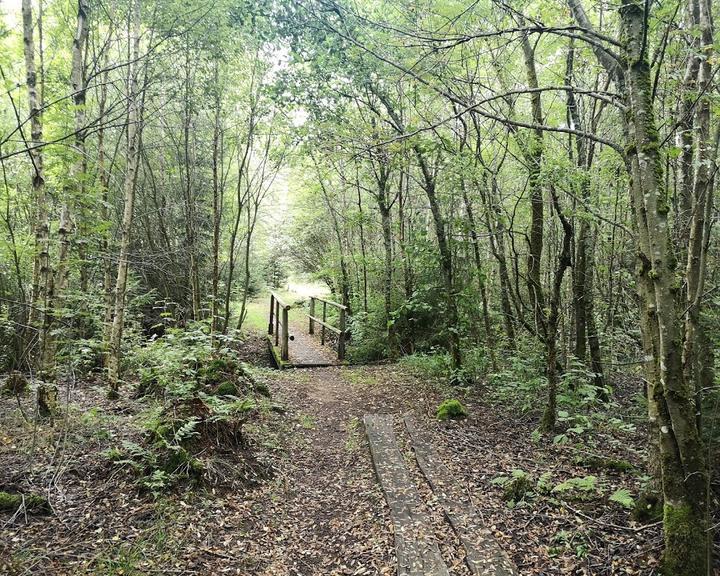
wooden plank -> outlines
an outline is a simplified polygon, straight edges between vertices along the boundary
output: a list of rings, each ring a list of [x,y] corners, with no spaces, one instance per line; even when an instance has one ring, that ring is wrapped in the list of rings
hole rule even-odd
[[[393,415],[368,415],[364,417],[365,427],[376,472],[391,512],[391,516],[394,528],[398,576],[448,576],[448,570],[440,554],[438,546],[432,535],[431,524],[427,515],[423,510],[420,497],[408,474],[393,428]]]
[[[324,321],[316,317],[308,315],[308,316],[311,320],[320,324],[331,331],[337,334],[341,334],[341,330]]]
[[[291,306],[287,304],[273,291],[270,292],[271,295],[280,306],[284,308],[291,308]]]
[[[324,299],[320,297],[313,297],[314,299],[339,309],[346,310],[347,310],[347,307],[343,305],[336,302]]]
[[[281,348],[281,358],[284,362],[289,360],[289,341],[288,308],[286,307],[282,309],[282,325]]]
[[[405,426],[411,438],[412,445],[419,467],[431,486],[449,521],[466,551],[466,563],[474,576],[518,576],[519,572],[505,552],[501,548],[489,529],[485,528],[481,517],[478,513],[465,490],[460,488],[447,467],[442,461],[433,447],[428,434],[420,429],[410,414],[404,417]]]
[[[282,369],[286,368],[291,367],[290,363],[283,360],[282,361],[280,349],[274,344],[274,340],[273,335],[268,334],[267,337],[273,359],[274,362],[277,368]]]
[[[345,350],[346,328],[346,311],[343,309],[340,310],[339,327],[338,352],[338,356],[339,360],[343,361],[345,357]]]

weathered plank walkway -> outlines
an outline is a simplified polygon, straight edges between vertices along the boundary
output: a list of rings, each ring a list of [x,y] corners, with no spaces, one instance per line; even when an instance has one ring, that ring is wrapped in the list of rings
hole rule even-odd
[[[490,531],[482,525],[482,520],[466,491],[459,487],[446,466],[442,461],[433,447],[427,434],[418,427],[412,416],[406,415],[404,420],[420,470],[428,481],[444,511],[448,520],[466,551],[466,563],[473,574],[477,576],[515,576],[519,574],[512,562],[500,547]]]
[[[416,487],[410,479],[401,454],[393,428],[393,415],[365,415],[364,421],[376,472],[389,506],[394,527],[398,570],[398,576],[448,576],[448,570],[442,558],[437,544],[430,532],[430,523],[422,507],[422,503]]]
[[[317,336],[309,335],[302,324],[302,319],[290,319],[290,334],[294,337],[289,347],[289,365],[296,368],[317,367],[341,365],[334,350],[321,344]]]
[[[347,338],[346,325],[347,308],[337,303],[315,297],[310,298],[310,312],[305,312],[302,303],[288,303],[275,293],[271,291],[268,322],[268,341],[274,362],[278,368],[304,368],[342,365],[345,358],[345,343]],[[328,306],[339,309],[339,327],[332,326],[327,315]],[[336,335],[337,351],[327,344],[329,334]],[[314,317],[316,301],[322,303],[322,318]],[[319,337],[315,336],[316,324]],[[307,328],[303,326],[304,322],[308,322]]]

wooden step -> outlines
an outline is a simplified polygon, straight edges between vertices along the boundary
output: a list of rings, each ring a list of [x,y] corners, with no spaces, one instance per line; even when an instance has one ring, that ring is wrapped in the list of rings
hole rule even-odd
[[[432,526],[416,488],[410,478],[397,442],[393,427],[393,415],[379,415],[365,415],[364,420],[365,427],[377,476],[390,509],[394,528],[398,576],[448,576],[448,570],[441,556],[437,543],[432,535]]]
[[[477,576],[518,576],[517,569],[507,555],[501,548],[489,529],[483,525],[483,521],[472,503],[468,494],[459,484],[433,448],[428,434],[419,428],[411,415],[405,415],[404,420],[418,464],[423,474],[431,486],[449,521],[466,551],[466,563],[473,574]]]

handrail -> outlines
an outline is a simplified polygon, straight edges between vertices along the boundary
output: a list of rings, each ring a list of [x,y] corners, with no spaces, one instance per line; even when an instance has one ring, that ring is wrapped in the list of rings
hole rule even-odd
[[[289,360],[289,333],[288,312],[291,306],[283,302],[276,293],[271,291],[270,294],[270,309],[268,329],[268,334],[270,338],[274,335],[275,345],[280,347],[280,354],[281,360],[285,361]]]
[[[282,307],[289,309],[293,306],[287,304],[278,296],[276,292],[272,291],[270,291],[271,297],[273,297],[281,306]]]
[[[309,334],[314,334],[315,322],[321,324],[321,344],[325,345],[325,331],[327,329],[338,335],[338,359],[343,362],[345,355],[345,342],[347,337],[346,330],[346,323],[347,307],[338,303],[318,297],[310,296],[309,318]],[[337,308],[339,311],[339,326],[335,327],[327,322],[327,305]],[[316,301],[322,302],[322,319],[315,316],[315,309]]]
[[[347,310],[347,306],[340,304],[336,302],[325,299],[320,297],[312,296],[310,298],[324,303],[339,309],[343,310]]]
[[[317,323],[333,332],[337,334],[340,334],[340,330],[337,328],[328,323],[327,323],[316,317],[308,314],[308,318],[314,322],[312,323]]]

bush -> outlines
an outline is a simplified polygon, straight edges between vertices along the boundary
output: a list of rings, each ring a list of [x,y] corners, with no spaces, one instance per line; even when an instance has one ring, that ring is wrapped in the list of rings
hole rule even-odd
[[[126,442],[119,448],[113,448],[105,454],[116,463],[129,466],[138,473],[142,487],[157,493],[184,479],[203,480],[209,464],[216,453],[247,446],[242,431],[243,425],[257,413],[261,400],[259,396],[269,391],[256,383],[248,368],[239,361],[235,353],[229,349],[213,352],[208,335],[199,325],[187,330],[171,328],[160,338],[133,350],[132,362],[139,377],[138,394],[156,404],[142,414],[140,424],[143,434],[141,443]]]
[[[449,355],[443,351],[430,354],[414,354],[400,358],[400,363],[410,369],[410,371],[427,379],[434,379],[438,380],[446,378],[451,374],[451,363]]]
[[[444,421],[450,419],[456,420],[466,418],[468,415],[466,408],[456,399],[449,399],[442,402],[438,407],[436,413],[438,420]]]

